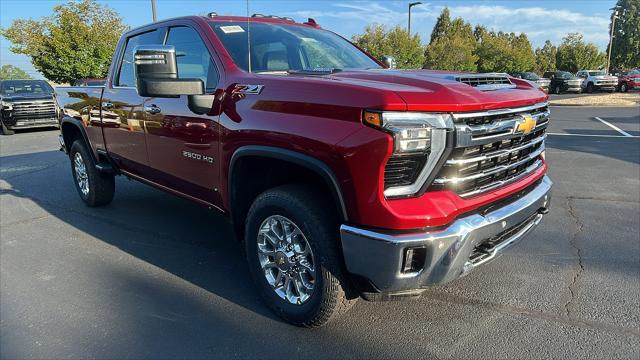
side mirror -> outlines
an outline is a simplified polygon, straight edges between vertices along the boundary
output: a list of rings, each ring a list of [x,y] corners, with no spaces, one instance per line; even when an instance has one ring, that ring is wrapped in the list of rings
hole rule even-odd
[[[202,95],[205,91],[202,79],[179,79],[176,59],[176,55],[174,46],[153,45],[139,45],[134,50],[134,72],[136,80],[136,87],[139,95],[143,97],[177,97],[181,95]]]
[[[391,69],[395,69],[396,67],[396,61],[394,57],[390,56],[383,56],[381,60],[381,61],[387,68]]]

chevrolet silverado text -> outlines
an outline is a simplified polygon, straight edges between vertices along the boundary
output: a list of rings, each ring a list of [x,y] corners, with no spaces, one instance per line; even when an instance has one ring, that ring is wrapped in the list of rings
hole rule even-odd
[[[304,23],[271,16],[234,17],[209,15],[169,19],[129,31],[119,41],[105,87],[68,87],[55,90],[61,116],[61,147],[69,156],[78,194],[89,207],[110,204],[115,190],[114,176],[123,175],[218,210],[230,218],[238,239],[243,242],[251,275],[267,304],[286,321],[301,326],[318,326],[346,311],[356,299],[379,300],[417,296],[428,286],[453,280],[488,262],[535,227],[549,210],[551,182],[546,175],[545,134],[549,119],[547,95],[535,84],[503,74],[476,74],[390,69],[337,34],[324,30],[312,19]]]

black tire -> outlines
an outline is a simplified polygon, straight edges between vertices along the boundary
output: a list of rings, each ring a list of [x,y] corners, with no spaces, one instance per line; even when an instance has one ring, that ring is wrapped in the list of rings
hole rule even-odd
[[[0,119],[0,130],[2,135],[13,135],[16,133],[12,130],[7,128],[5,124]]]
[[[72,144],[70,152],[71,168],[75,186],[81,198],[88,206],[93,207],[101,206],[109,204],[113,199],[115,191],[115,180],[114,175],[102,173],[96,169],[94,160],[85,144],[83,140],[77,140]],[[81,157],[85,167],[86,176],[88,183],[88,192],[84,193],[79,185],[78,176],[75,165],[76,153]]]
[[[620,86],[620,92],[626,92],[624,93],[628,92],[628,85],[626,83],[622,83]]]
[[[248,213],[245,228],[245,247],[251,275],[267,305],[279,316],[286,321],[296,326],[311,327],[320,326],[346,312],[357,301],[357,296],[351,295],[349,282],[346,277],[339,244],[338,231],[338,224],[325,199],[314,194],[314,189],[303,185],[286,185],[268,190],[257,197]],[[258,252],[258,234],[260,227],[266,219],[275,215],[279,215],[291,220],[301,231],[312,250],[315,272],[314,288],[309,298],[301,304],[293,304],[278,296],[265,277],[265,273],[259,261]]]
[[[587,85],[586,90],[587,93],[593,93],[594,89],[594,87],[593,83],[589,82]]]
[[[557,84],[554,88],[554,93],[557,94],[561,94],[561,87],[558,85]]]

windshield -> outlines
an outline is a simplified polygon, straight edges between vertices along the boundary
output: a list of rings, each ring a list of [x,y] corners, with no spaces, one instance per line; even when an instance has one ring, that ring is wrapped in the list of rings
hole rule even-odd
[[[557,79],[558,78],[565,79],[572,79],[576,78],[574,74],[567,72],[560,72],[556,74]]]
[[[590,71],[588,72],[590,76],[603,76],[608,74],[604,71]]]
[[[48,94],[53,93],[52,87],[46,82],[42,80],[5,80],[1,82],[0,89],[0,93],[3,95],[26,94]]]
[[[305,26],[295,25],[251,22],[248,30],[246,22],[227,22],[221,23],[211,22],[211,26],[233,59],[236,65],[242,69],[249,71],[249,60],[251,65],[251,72],[257,73],[264,72],[313,71],[331,72],[336,70],[382,68],[376,62],[349,42],[337,35],[328,31]],[[247,30],[250,31],[251,53],[250,61],[248,54]]]
[[[536,81],[540,79],[540,78],[537,74],[530,72],[527,72],[523,73],[523,78],[527,80],[534,81]]]

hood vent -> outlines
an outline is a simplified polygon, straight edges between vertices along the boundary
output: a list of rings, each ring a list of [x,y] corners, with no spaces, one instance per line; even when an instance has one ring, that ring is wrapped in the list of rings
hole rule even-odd
[[[499,73],[486,73],[484,74],[473,74],[463,75],[455,77],[455,80],[477,88],[484,91],[492,90],[516,88],[516,85],[511,82],[507,74]]]

